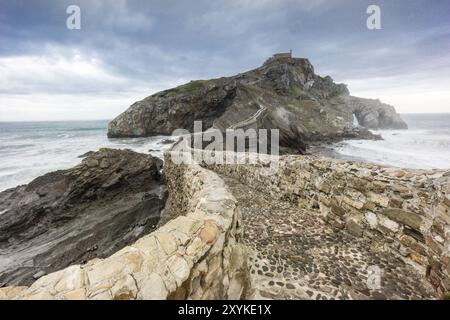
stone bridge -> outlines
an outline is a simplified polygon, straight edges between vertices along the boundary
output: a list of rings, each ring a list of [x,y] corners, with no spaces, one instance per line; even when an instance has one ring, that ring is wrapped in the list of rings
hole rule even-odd
[[[277,171],[267,171],[267,161],[256,156],[254,163],[231,164],[203,161],[206,151],[198,150],[181,153],[180,142],[165,154],[166,179],[170,194],[162,227],[108,258],[70,267],[41,278],[29,287],[1,288],[0,298],[9,299],[279,299],[438,299],[449,290],[450,256],[450,189],[448,171],[403,170],[375,165],[305,156],[268,157],[276,164]]]

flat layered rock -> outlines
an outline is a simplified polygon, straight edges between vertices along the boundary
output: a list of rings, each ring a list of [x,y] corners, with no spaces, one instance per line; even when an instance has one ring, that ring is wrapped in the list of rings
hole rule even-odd
[[[51,172],[36,179],[27,185],[20,186],[0,193],[0,287],[14,285],[28,285],[42,276],[73,264],[79,264],[96,257],[105,258],[153,230],[157,223],[166,198],[166,189],[161,175],[162,163],[161,159],[127,150],[101,149],[99,151],[87,154],[80,164],[70,169]]]

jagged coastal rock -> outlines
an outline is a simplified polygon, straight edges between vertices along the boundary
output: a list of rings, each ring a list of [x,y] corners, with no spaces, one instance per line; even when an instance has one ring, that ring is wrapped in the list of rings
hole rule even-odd
[[[141,154],[128,150],[101,149],[88,155],[80,164],[71,169],[52,172],[35,179],[31,183],[7,190],[0,193],[0,253],[0,286],[11,285],[28,285],[41,276],[75,263],[81,263],[96,257],[106,257],[153,230],[157,223],[166,198],[165,186],[161,176],[162,160],[148,155]]]
[[[308,59],[284,57],[273,57],[266,61],[261,67],[235,76],[209,80],[192,81],[184,85],[157,93],[133,104],[130,108],[110,122],[108,130],[108,137],[125,137],[148,136],[158,134],[170,134],[176,129],[182,128],[193,131],[194,120],[203,120],[203,130],[213,127],[222,130],[229,128],[253,128],[280,129],[280,145],[302,152],[310,141],[355,137],[375,138],[362,129],[354,130],[354,116],[358,121],[360,126],[370,129],[404,129],[408,127],[392,106],[382,103],[378,100],[366,99],[351,96],[345,84],[335,84],[330,76],[322,77],[315,74],[314,69]]]

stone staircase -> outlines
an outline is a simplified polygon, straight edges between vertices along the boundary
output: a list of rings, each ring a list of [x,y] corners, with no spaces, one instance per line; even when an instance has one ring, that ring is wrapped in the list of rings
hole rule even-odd
[[[260,116],[266,111],[267,107],[263,106],[260,103],[260,109],[257,110],[253,115],[246,119],[230,126],[229,129],[234,129],[232,130],[239,129],[243,129],[245,130],[250,128],[257,129],[257,122]]]

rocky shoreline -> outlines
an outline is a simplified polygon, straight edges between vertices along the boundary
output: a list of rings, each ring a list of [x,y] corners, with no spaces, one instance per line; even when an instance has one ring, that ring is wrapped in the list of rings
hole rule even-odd
[[[162,160],[128,150],[101,149],[96,152],[90,152],[80,164],[71,169],[52,172],[37,178],[28,184],[0,192],[0,254],[2,258],[0,262],[0,286],[17,285],[28,285],[41,276],[77,263],[82,263],[97,257],[106,257],[155,229],[161,212],[165,204],[166,190],[162,173]]]

